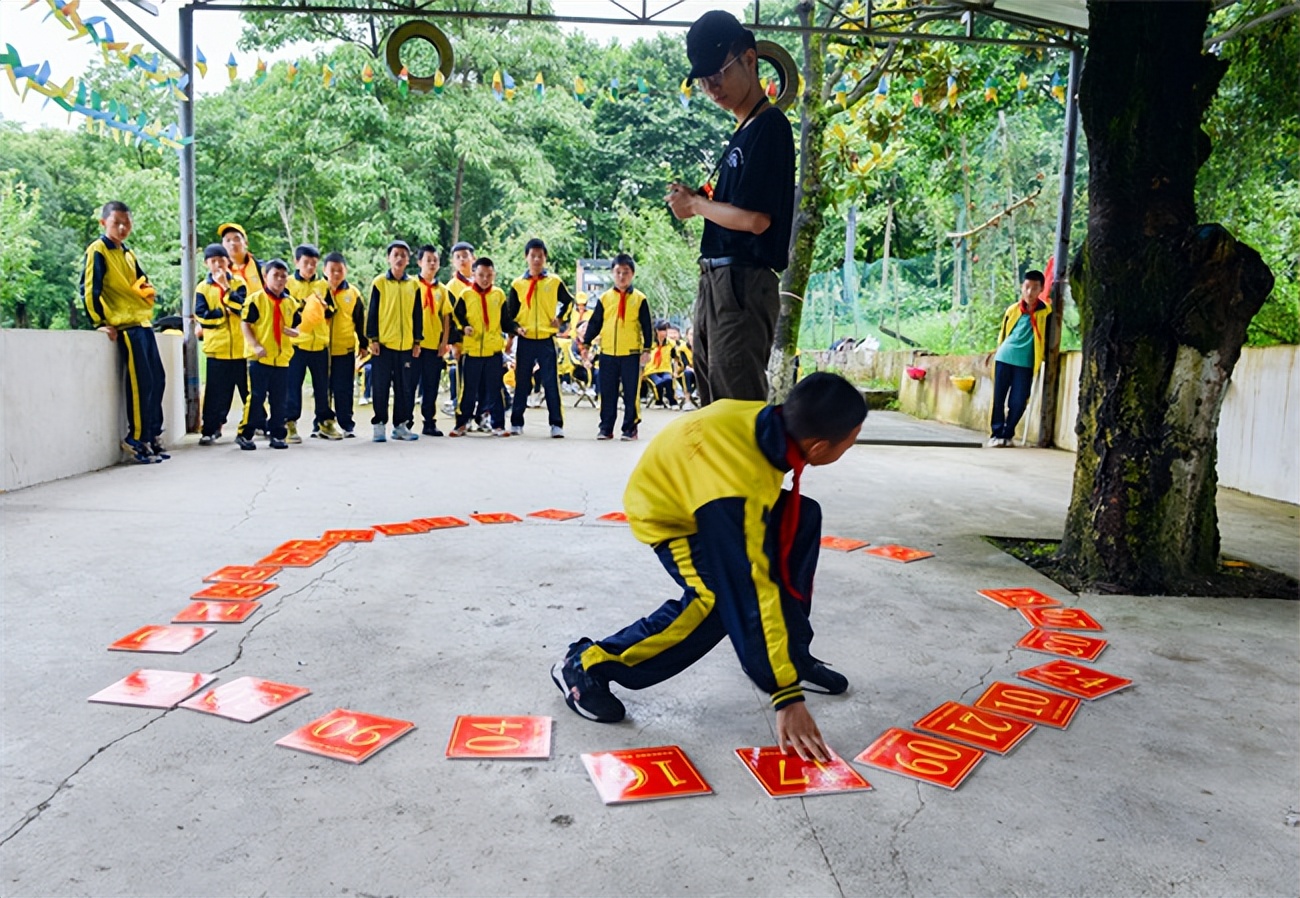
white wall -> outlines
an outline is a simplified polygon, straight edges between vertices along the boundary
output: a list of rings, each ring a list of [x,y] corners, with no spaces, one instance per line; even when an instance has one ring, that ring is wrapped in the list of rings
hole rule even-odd
[[[120,442],[125,433],[124,395],[116,345],[99,332],[0,329],[0,489],[7,491],[113,465],[122,458]],[[185,433],[182,346],[181,336],[159,334],[158,343],[166,375],[164,399],[164,442],[173,446]]]
[[[1300,360],[1300,346],[1283,346],[1260,348],[1244,347],[1223,400],[1218,431],[1218,481],[1221,486],[1300,505],[1300,382],[1296,379]],[[1077,451],[1075,424],[1077,420],[1081,353],[1062,353],[1055,440],[1060,448]]]

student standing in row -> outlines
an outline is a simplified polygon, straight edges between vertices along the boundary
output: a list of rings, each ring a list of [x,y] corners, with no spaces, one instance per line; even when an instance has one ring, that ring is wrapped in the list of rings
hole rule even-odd
[[[302,392],[307,373],[311,374],[314,404],[314,412],[311,436],[334,440],[342,439],[342,434],[334,423],[334,414],[330,407],[329,367],[330,323],[334,310],[329,301],[330,291],[326,280],[318,273],[320,254],[316,246],[305,244],[295,248],[295,270],[288,281],[288,291],[307,320],[312,317],[308,303],[319,303],[324,311],[315,313],[316,320],[310,325],[304,324],[294,342],[295,351],[289,369],[287,440],[291,443],[302,443],[296,425],[302,413]]]
[[[216,234],[230,257],[231,275],[243,281],[249,296],[263,289],[261,264],[254,258],[248,247],[246,232],[242,226],[232,221],[219,225]]]
[[[615,286],[602,294],[595,309],[585,325],[582,359],[585,365],[589,363],[591,343],[599,341],[601,353],[600,420],[597,440],[612,440],[620,390],[623,398],[624,414],[621,439],[625,441],[637,439],[639,420],[639,386],[641,367],[648,359],[644,352],[651,340],[651,316],[648,302],[644,294],[632,286],[635,269],[634,259],[628,254],[620,253],[613,258],[612,273]]]
[[[451,252],[454,272],[447,285],[451,303],[461,298],[471,289],[473,282],[473,264],[476,258],[475,246],[467,242],[462,241],[454,244]],[[460,394],[457,378],[461,375],[463,366],[458,359],[464,358],[460,340],[461,334],[452,334],[453,353],[457,356],[458,361],[450,381],[449,387],[454,406],[458,406]],[[479,409],[487,407],[487,395],[478,396],[476,404]],[[475,417],[475,426],[481,426],[481,411]],[[454,315],[451,321],[455,327]]]
[[[431,245],[424,245],[418,250],[417,260],[419,267],[419,296],[423,318],[423,335],[420,355],[415,364],[421,397],[420,409],[423,420],[422,435],[434,437],[444,436],[436,426],[437,396],[445,363],[443,358],[448,348],[449,324],[451,304],[447,288],[436,281],[440,265],[439,251]]]
[[[387,246],[388,271],[372,281],[366,324],[366,333],[372,357],[373,437],[374,442],[385,442],[389,411],[388,402],[390,386],[393,391],[393,438],[399,440],[418,440],[419,436],[410,430],[406,423],[412,416],[414,389],[414,362],[421,354],[420,342],[423,338],[423,313],[417,297],[417,282],[406,274],[412,251],[406,241],[396,240]]]
[[[248,401],[247,369],[240,315],[247,298],[246,284],[230,274],[230,258],[224,246],[219,243],[207,246],[204,251],[204,262],[210,274],[196,289],[194,317],[203,328],[203,346],[206,360],[200,445],[210,445],[220,438],[222,427],[229,415],[231,404],[237,389],[242,403]]]
[[[251,294],[245,303],[242,314],[242,329],[248,366],[249,389],[237,441],[241,450],[256,450],[253,437],[258,429],[266,431],[273,449],[287,449],[288,365],[294,353],[293,338],[297,336],[300,312],[297,302],[287,294],[288,266],[282,261],[274,258],[263,267],[264,289]]]
[[[100,217],[102,234],[86,248],[82,288],[84,304],[91,321],[118,345],[118,356],[125,371],[125,401],[127,416],[127,433],[122,447],[137,463],[153,463],[169,458],[160,441],[163,424],[162,401],[165,383],[165,375],[152,326],[156,293],[132,251],[124,245],[134,225],[126,203],[111,201],[103,206]]]
[[[334,412],[344,438],[355,438],[353,410],[355,361],[361,335],[365,333],[365,308],[359,291],[346,280],[347,268],[344,256],[336,251],[324,256],[324,271],[327,283],[329,303],[334,307],[334,314],[329,320],[329,380]]]
[[[548,253],[544,241],[534,237],[525,244],[525,256],[528,268],[527,274],[511,283],[507,298],[510,318],[514,319],[517,338],[515,350],[516,382],[511,412],[510,434],[522,436],[527,400],[533,389],[534,380],[542,386],[547,407],[551,438],[563,438],[563,416],[557,375],[554,336],[559,332],[561,320],[568,316],[574,301],[562,279],[546,270]]]
[[[468,424],[476,410],[481,416],[484,393],[493,436],[510,436],[504,428],[504,411],[502,402],[503,353],[505,342],[504,333],[515,331],[515,324],[510,318],[504,293],[494,285],[495,271],[492,259],[481,257],[474,262],[474,283],[453,304],[453,318],[464,336],[459,362],[461,371],[460,400],[456,416],[456,425],[448,436],[459,437],[465,435]]]

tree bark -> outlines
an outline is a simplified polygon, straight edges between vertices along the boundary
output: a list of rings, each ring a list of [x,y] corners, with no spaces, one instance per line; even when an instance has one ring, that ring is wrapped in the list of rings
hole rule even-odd
[[[816,239],[822,228],[826,188],[822,176],[821,158],[828,112],[822,98],[824,71],[824,36],[806,31],[802,33],[804,90],[801,97],[800,158],[794,198],[795,209],[789,263],[780,281],[780,309],[773,346],[768,366],[770,402],[782,403],[795,382],[794,360],[797,349],[804,304],[803,298],[809,281]],[[799,23],[807,29],[812,23],[813,4],[805,2],[798,6]]]
[[[1220,406],[1251,320],[1272,288],[1273,276],[1256,251],[1238,241],[1218,224],[1197,224],[1194,193],[1197,172],[1211,151],[1200,122],[1227,65],[1201,50],[1211,2],[1089,2],[1089,44],[1078,96],[1090,154],[1089,219],[1084,251],[1072,270],[1072,286],[1079,305],[1083,335],[1078,448],[1072,498],[1059,557],[1087,584],[1113,592],[1175,594],[1193,577],[1216,571],[1219,549],[1215,467]]]
[[[460,232],[463,184],[466,160],[462,153],[458,160],[454,191],[452,231],[451,240],[453,245],[460,241]]]

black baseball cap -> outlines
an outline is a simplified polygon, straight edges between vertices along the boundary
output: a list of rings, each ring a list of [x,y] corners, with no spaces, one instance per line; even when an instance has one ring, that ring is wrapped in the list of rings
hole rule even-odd
[[[204,250],[203,259],[206,261],[212,258],[225,258],[229,259],[229,254],[221,243],[214,243],[206,246]]]
[[[734,15],[725,11],[715,10],[706,13],[694,22],[687,33],[687,55],[691,65],[688,78],[706,77],[717,73],[722,67],[734,44],[740,39],[747,36],[749,47],[754,45],[753,33],[741,25]]]

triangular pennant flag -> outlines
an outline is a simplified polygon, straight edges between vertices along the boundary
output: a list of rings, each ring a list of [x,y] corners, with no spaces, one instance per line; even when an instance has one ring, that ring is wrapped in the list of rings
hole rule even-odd
[[[233,83],[237,78],[238,70],[237,62],[233,53],[233,51],[229,56],[228,61],[226,65],[230,81]]]
[[[878,106],[883,104],[887,100],[889,89],[889,81],[887,77],[882,75],[879,79],[876,91],[874,97],[873,105]]]
[[[296,76],[299,72],[299,68],[296,61],[290,61],[288,67],[286,75],[287,83],[292,85]]]
[[[265,81],[267,76],[267,63],[259,57],[257,61],[254,78],[254,83],[259,85]]]
[[[614,101],[618,101],[619,97],[620,80],[616,77],[612,77],[610,81],[609,88],[611,97]]]
[[[327,89],[331,86],[334,74],[333,70],[328,63],[325,63],[322,68],[322,81],[323,87]]]
[[[195,60],[194,64],[199,72],[201,78],[205,78],[208,66],[206,57],[200,48],[196,44],[195,49]]]
[[[580,74],[574,78],[574,93],[579,102],[585,102],[587,94],[587,86],[584,78]]]
[[[637,82],[638,94],[644,103],[650,102],[650,96],[648,84],[644,78],[639,76]]]
[[[364,67],[361,74],[361,78],[364,88],[368,91],[373,92],[375,88],[374,89],[375,72],[368,61]]]
[[[404,97],[408,96],[410,88],[410,78],[408,68],[403,65],[398,75],[398,91],[400,96]]]
[[[440,95],[443,93],[445,84],[445,77],[441,71],[442,70],[436,70],[434,76],[434,86],[433,88],[435,95]]]
[[[684,109],[688,109],[690,104],[692,91],[691,82],[689,78],[684,78],[681,83],[679,89],[679,101]]]
[[[542,73],[539,71],[536,75],[534,81],[534,90],[535,96],[539,99],[544,99],[545,91],[545,85]]]
[[[504,100],[504,86],[501,71],[497,69],[492,76],[491,88],[494,96],[499,102]]]
[[[512,100],[516,90],[516,85],[514,79],[510,76],[508,72],[504,72],[503,77],[504,97],[506,101]]]

